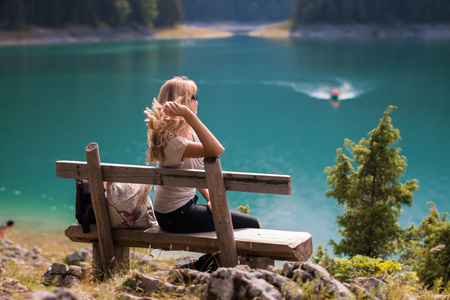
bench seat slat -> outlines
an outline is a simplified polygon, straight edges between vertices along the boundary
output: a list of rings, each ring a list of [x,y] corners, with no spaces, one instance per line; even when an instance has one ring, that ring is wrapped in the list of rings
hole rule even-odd
[[[239,255],[272,257],[277,260],[302,261],[308,260],[313,251],[312,237],[309,233],[278,230],[262,229],[235,229],[234,234],[238,256]],[[215,232],[209,232],[182,234],[170,233],[163,230],[157,226],[149,229],[123,229],[113,228],[112,232],[114,244],[119,246],[153,248],[168,250],[181,250],[206,253],[211,253],[219,250]],[[80,225],[75,222],[64,231],[66,235],[71,241],[78,242],[91,243],[98,240],[96,225],[91,225],[91,233],[84,234]]]
[[[201,170],[171,169],[146,166],[102,163],[103,180],[111,182],[122,182],[174,186],[194,187],[199,188],[207,188],[205,171]],[[233,191],[264,193],[287,195],[291,195],[291,177],[287,175],[264,174],[256,173],[230,172],[224,171],[223,174],[226,190]],[[74,161],[56,161],[56,173],[58,178],[81,179],[89,179],[89,176],[86,162]]]

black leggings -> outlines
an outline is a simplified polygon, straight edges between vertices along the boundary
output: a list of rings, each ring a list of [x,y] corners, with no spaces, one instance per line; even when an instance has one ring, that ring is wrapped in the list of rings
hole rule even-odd
[[[197,204],[198,197],[196,196],[182,207],[172,212],[166,214],[155,211],[155,215],[160,226],[163,229],[170,232],[185,233],[215,231],[212,213],[206,205]],[[234,230],[235,229],[240,228],[260,228],[258,220],[254,217],[246,214],[234,211],[230,211]]]

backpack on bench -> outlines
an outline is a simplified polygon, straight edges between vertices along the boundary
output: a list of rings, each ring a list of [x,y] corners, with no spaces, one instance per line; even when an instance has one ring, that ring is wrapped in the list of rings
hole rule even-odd
[[[75,211],[75,215],[78,222],[82,227],[84,233],[90,233],[90,224],[96,224],[96,222],[93,208],[91,198],[90,185],[88,180],[84,180],[76,179],[76,192]]]
[[[107,203],[112,228],[149,228],[157,225],[156,219],[154,215],[153,208],[150,197],[148,195],[152,187],[151,185],[104,182],[105,192],[105,196]],[[90,233],[90,224],[96,223],[91,197],[90,188],[90,184],[88,180],[76,180],[76,202],[75,206],[76,214],[76,218],[78,222],[82,227],[84,233]]]

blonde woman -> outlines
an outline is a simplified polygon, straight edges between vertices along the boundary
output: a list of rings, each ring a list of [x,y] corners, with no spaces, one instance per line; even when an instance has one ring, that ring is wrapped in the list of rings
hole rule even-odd
[[[186,77],[175,77],[163,83],[157,100],[154,98],[152,109],[147,108],[144,112],[147,116],[148,136],[148,144],[147,163],[155,163],[160,167],[186,169],[203,169],[203,158],[218,156],[225,151],[224,147],[200,120],[197,116],[198,101],[197,96],[197,84]],[[193,232],[214,231],[209,194],[207,189],[197,189],[206,201],[207,205],[197,204],[196,188],[172,187],[155,185],[154,204],[155,215],[161,228],[171,232],[178,232],[182,233]],[[231,211],[233,228],[259,228],[259,224],[256,218],[242,213]]]

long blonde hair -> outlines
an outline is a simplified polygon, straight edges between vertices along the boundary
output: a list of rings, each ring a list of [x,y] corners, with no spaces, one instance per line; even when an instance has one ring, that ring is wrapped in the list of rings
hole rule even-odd
[[[167,138],[175,137],[186,133],[191,128],[182,117],[171,117],[163,113],[163,105],[168,101],[177,101],[177,103],[188,106],[190,105],[192,95],[197,92],[197,86],[195,82],[182,75],[181,77],[175,77],[165,82],[161,88],[157,99],[153,99],[152,110],[147,107],[144,112],[148,117],[145,121],[147,122],[148,132],[147,138],[149,148],[147,152],[147,164],[154,163],[158,161],[162,162],[164,159],[164,149]]]

